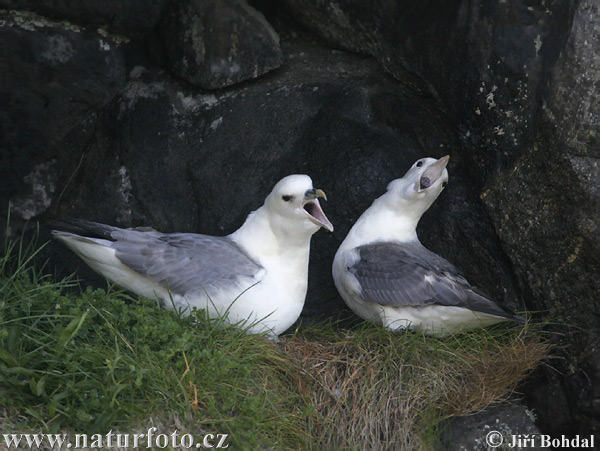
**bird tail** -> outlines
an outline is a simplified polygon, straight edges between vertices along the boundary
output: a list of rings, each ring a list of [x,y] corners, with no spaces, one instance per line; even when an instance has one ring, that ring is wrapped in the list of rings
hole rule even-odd
[[[513,314],[512,313],[510,318],[516,322],[522,325],[525,325],[526,323],[526,318],[523,317],[519,315]]]
[[[478,290],[474,287],[469,292],[469,299],[467,302],[472,310],[479,311],[483,313],[511,320],[523,325],[526,323],[526,319],[509,311],[490,300]]]
[[[120,229],[115,227],[99,223],[73,218],[50,218],[47,223],[53,229],[52,234],[56,237],[60,237],[61,233],[59,232],[65,232],[83,237],[92,238],[97,238],[114,241],[112,233]]]

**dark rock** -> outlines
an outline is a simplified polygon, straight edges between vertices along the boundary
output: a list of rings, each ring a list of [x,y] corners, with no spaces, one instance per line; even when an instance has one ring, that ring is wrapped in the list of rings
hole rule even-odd
[[[558,353],[564,358],[553,363],[567,377],[566,388],[569,408],[542,409],[539,417],[554,431],[575,432],[562,429],[568,424],[580,433],[588,432],[596,420],[599,399],[593,388],[600,383],[597,358],[600,323],[598,316],[590,313],[600,311],[600,281],[597,276],[600,271],[600,238],[598,229],[600,206],[597,189],[600,172],[596,162],[589,158],[577,157],[564,152],[563,143],[548,129],[530,151],[517,161],[513,170],[502,175],[492,187],[484,193],[483,200],[494,221],[505,251],[509,256],[521,286],[527,287],[530,308],[545,312],[557,323],[566,325],[560,332],[565,335],[570,346]],[[586,415],[574,422],[575,411]],[[559,397],[553,396],[543,403],[558,401]],[[531,389],[538,390],[544,385],[536,383]],[[544,392],[557,390],[544,387]],[[549,380],[547,375],[542,379]]]
[[[598,318],[588,314],[589,309],[600,308],[600,281],[593,269],[600,269],[600,237],[598,227],[600,205],[597,193],[600,176],[600,168],[590,159],[561,154],[552,141],[540,137],[541,142],[519,160],[511,172],[499,177],[497,183],[483,194],[483,199],[497,225],[497,231],[523,285],[528,287],[541,309],[550,309],[556,319],[590,330],[598,330]],[[591,179],[581,179],[582,172]],[[548,149],[554,150],[549,158]]]
[[[600,111],[593,99],[600,95],[600,43],[596,37],[600,28],[600,4],[592,1],[582,1],[575,12],[571,34],[552,71],[538,128],[530,146],[524,146],[525,151],[512,167],[498,176],[483,194],[483,201],[494,221],[504,249],[509,256],[520,284],[528,293],[530,308],[548,312],[553,320],[564,325],[560,330],[569,346],[558,354],[563,357],[554,363],[566,378],[561,387],[556,387],[556,376],[544,370],[537,372],[538,383],[531,384],[529,391],[534,399],[548,407],[540,409],[540,421],[548,430],[566,433],[585,433],[598,428],[600,415],[600,351],[600,317],[589,313],[600,311],[600,227],[600,144],[598,140]],[[558,389],[566,391],[566,396],[556,397]]]
[[[74,25],[52,22],[31,13],[3,12],[0,17],[0,45],[3,49],[0,61],[2,107],[0,113],[2,158],[0,165],[0,189],[3,199],[13,199],[13,211],[26,220],[42,213],[49,205],[56,183],[55,167],[61,141],[71,129],[88,116],[93,114],[119,92],[125,81],[125,65],[117,42],[110,37],[84,31]],[[6,203],[2,202],[0,212],[5,213]]]
[[[228,86],[249,79],[255,78],[281,65],[281,50],[279,44],[279,37],[262,15],[243,0],[194,0],[190,1],[174,0],[167,7],[157,30],[157,35],[153,41],[154,46],[164,45],[164,51],[162,55],[157,51],[158,58],[164,59],[163,65],[178,76],[202,88],[213,89]]]
[[[31,172],[23,177],[22,181],[25,188],[10,200],[11,214],[26,221],[46,211],[51,206],[52,198],[55,193],[57,181],[56,170],[57,162],[55,158],[48,161],[39,163],[34,166]]]
[[[373,55],[391,74],[401,81],[412,83],[406,72],[414,73],[427,82],[430,88],[457,120],[462,139],[469,148],[471,163],[478,168],[476,175],[479,182],[484,182],[498,170],[509,168],[531,137],[537,123],[547,67],[551,67],[568,36],[574,8],[571,0],[558,0],[550,2],[522,0],[501,2],[491,2],[484,0],[454,0],[442,2],[424,2],[419,0],[378,2],[374,0],[359,2],[348,0],[284,0],[286,4],[303,23],[337,45]]]
[[[551,84],[545,99],[544,112],[556,128],[559,139],[568,146],[569,151],[574,157],[572,161],[573,169],[584,177],[587,190],[596,189],[592,194],[596,197],[600,196],[600,182],[597,176],[590,180],[590,176],[597,175],[597,161],[600,157],[600,111],[596,99],[600,98],[600,43],[598,39],[600,35],[600,3],[593,0],[582,0],[575,12],[569,37],[565,46],[551,72]],[[591,157],[596,160],[581,158],[576,157]]]
[[[599,198],[592,193],[599,188],[600,170],[592,161],[562,153],[555,146],[551,139],[540,138],[540,143],[536,145],[518,161],[511,172],[502,175],[491,188],[483,193],[483,200],[495,222],[498,234],[520,280],[522,285],[528,287],[539,308],[551,310],[555,319],[590,330],[599,328],[598,318],[588,314],[590,309],[600,308],[600,279],[590,269],[600,269],[600,245],[598,223],[600,208]],[[582,180],[579,164],[584,164],[584,173],[590,176],[590,181]]]
[[[445,422],[442,426],[441,440],[436,449],[447,451],[469,450],[474,451],[479,450],[483,451],[491,449],[506,450],[512,449],[521,450],[541,449],[540,432],[534,422],[534,414],[526,409],[520,404],[513,404],[490,407],[471,416],[456,417]],[[524,439],[535,437],[534,442],[523,442]],[[521,442],[514,442],[513,436],[521,438]]]
[[[88,25],[106,27],[109,32],[139,39],[153,29],[159,19],[163,7],[167,0],[35,0],[0,0],[0,8],[16,10],[26,10],[35,12],[55,20],[67,20],[80,25]]]

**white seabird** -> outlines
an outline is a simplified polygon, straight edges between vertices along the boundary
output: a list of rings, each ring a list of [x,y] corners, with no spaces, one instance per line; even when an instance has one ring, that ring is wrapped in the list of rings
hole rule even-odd
[[[245,327],[252,333],[265,332],[278,335],[290,327],[300,315],[306,296],[310,243],[312,235],[322,227],[333,232],[333,227],[321,208],[317,197],[327,198],[322,190],[313,188],[311,177],[304,175],[290,175],[277,183],[260,208],[250,214],[242,226],[231,235],[220,237],[189,233],[162,233],[148,227],[124,229],[107,225],[74,219],[57,220],[56,224],[61,230],[53,230],[52,234],[70,248],[94,270],[115,283],[139,295],[162,301],[165,307],[178,309],[188,313],[194,308],[207,310],[209,317],[222,317],[230,323]]]
[[[347,305],[359,316],[394,330],[411,329],[442,337],[451,334],[508,320],[525,321],[522,317],[510,314],[473,287],[467,281],[451,263],[425,248],[417,238],[416,227],[421,217],[443,190],[448,180],[447,164],[449,155],[439,159],[425,158],[418,160],[402,178],[393,181],[388,185],[386,193],[377,199],[358,219],[337,251],[332,269],[335,285]]]

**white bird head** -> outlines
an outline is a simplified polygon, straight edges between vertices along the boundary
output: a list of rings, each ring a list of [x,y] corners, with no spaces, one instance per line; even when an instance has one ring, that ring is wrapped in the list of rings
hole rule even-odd
[[[402,178],[390,182],[387,188],[388,192],[384,195],[390,207],[396,210],[405,210],[410,209],[419,217],[427,210],[443,190],[447,184],[449,176],[446,167],[450,157],[447,155],[437,160],[429,157],[418,159]]]
[[[315,189],[309,176],[302,174],[294,174],[284,178],[277,183],[265,201],[265,206],[273,216],[276,221],[284,229],[302,230],[311,235],[322,227],[332,232],[333,226],[324,213],[317,198],[321,197],[327,200],[325,193],[320,189]]]
[[[421,217],[439,195],[448,182],[447,164],[450,156],[446,156],[437,160],[433,158],[423,158],[416,161],[403,177],[388,183],[387,192],[375,200],[371,206],[362,214],[351,229],[338,251],[351,249],[354,247],[378,241],[392,241],[407,242],[418,241],[416,230],[417,225]]]

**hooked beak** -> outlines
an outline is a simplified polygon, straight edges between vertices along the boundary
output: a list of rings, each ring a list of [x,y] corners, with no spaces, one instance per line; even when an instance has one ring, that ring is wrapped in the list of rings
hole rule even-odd
[[[438,160],[434,163],[427,167],[421,176],[419,181],[419,185],[416,190],[418,193],[432,186],[441,176],[448,163],[450,156],[446,155]]]
[[[305,200],[302,205],[302,208],[312,222],[318,226],[323,227],[331,232],[334,230],[333,226],[324,213],[318,201],[318,197],[321,197],[327,200],[326,194],[320,188],[315,190],[309,190],[305,196]]]

